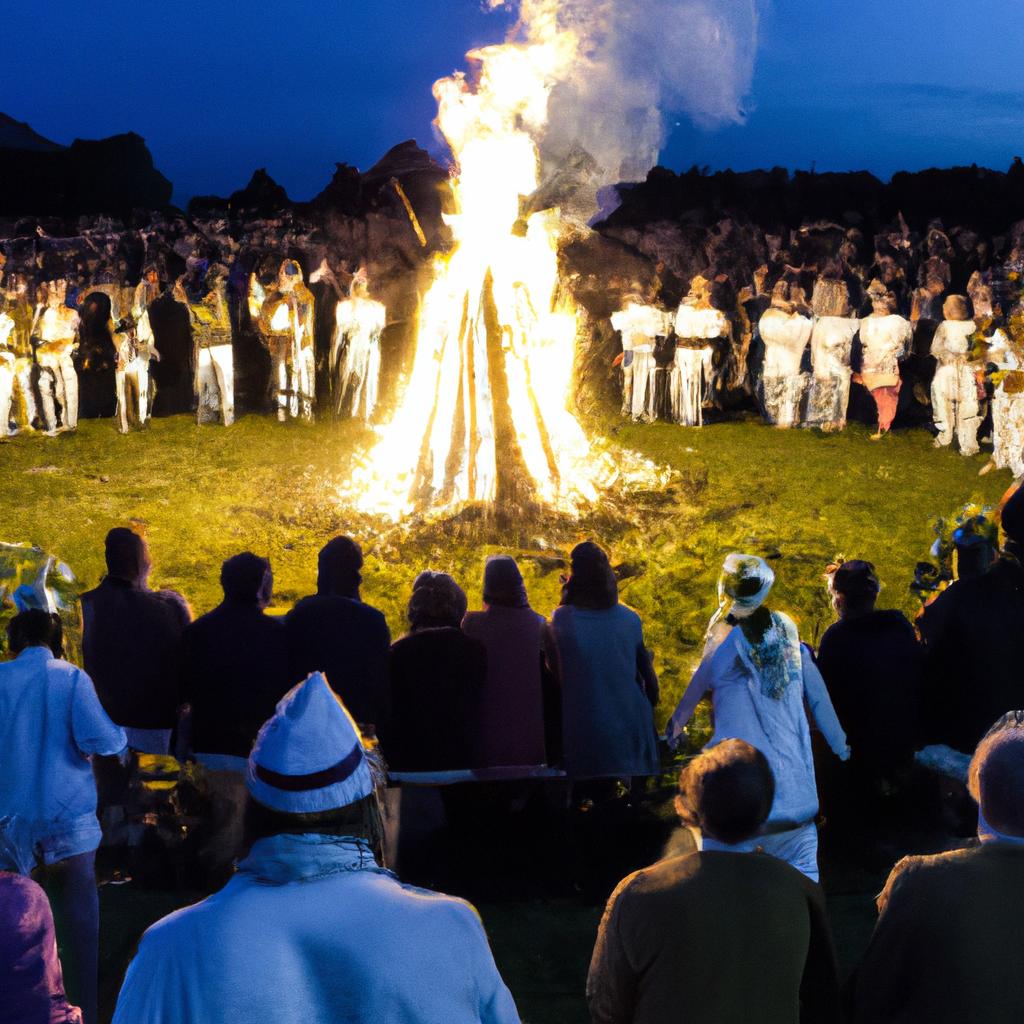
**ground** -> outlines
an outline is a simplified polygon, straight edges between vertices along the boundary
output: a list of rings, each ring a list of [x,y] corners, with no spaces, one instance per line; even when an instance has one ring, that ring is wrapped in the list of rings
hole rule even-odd
[[[701,429],[605,422],[594,425],[619,445],[678,471],[669,492],[610,497],[580,521],[550,514],[504,522],[477,512],[396,527],[355,514],[337,500],[355,458],[373,438],[353,423],[287,424],[249,415],[230,428],[198,427],[186,416],[154,421],[147,431],[119,437],[110,421],[84,421],[76,434],[57,438],[19,437],[0,447],[0,540],[34,542],[68,562],[85,586],[96,585],[103,570],[103,537],[111,526],[133,524],[146,531],[155,561],[153,584],[181,590],[199,615],[217,604],[219,564],[228,556],[248,548],[272,559],[278,612],[315,587],[316,551],[335,532],[353,532],[367,552],[363,598],[383,609],[395,636],[404,630],[404,609],[415,573],[426,567],[450,571],[467,589],[471,607],[478,607],[484,558],[503,549],[520,555],[533,605],[548,614],[558,601],[560,572],[572,544],[589,536],[608,546],[623,578],[623,598],[641,613],[664,689],[659,725],[674,707],[695,664],[706,624],[716,606],[716,581],[722,558],[733,549],[769,557],[779,577],[772,603],[794,615],[806,640],[815,641],[832,620],[821,575],[836,554],[871,559],[883,582],[882,604],[914,613],[918,600],[908,589],[916,562],[926,558],[934,537],[929,521],[970,502],[995,503],[1011,481],[1005,471],[977,476],[987,459],[934,450],[928,431],[900,432],[874,444],[858,425],[839,435],[772,430],[750,417]],[[592,892],[539,899],[496,897],[479,901],[499,962],[527,1022],[569,1024],[587,1019],[581,990],[602,900]],[[142,927],[189,896],[128,886],[104,886],[103,989],[108,1008]],[[873,903],[888,866],[870,872],[826,869],[825,880],[844,967],[853,966],[871,930]]]

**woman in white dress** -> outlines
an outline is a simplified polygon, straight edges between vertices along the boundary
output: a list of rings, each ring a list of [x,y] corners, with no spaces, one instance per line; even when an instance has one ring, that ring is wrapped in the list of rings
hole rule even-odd
[[[729,324],[724,314],[713,306],[710,300],[710,282],[701,275],[692,280],[690,290],[678,308],[675,318],[674,327],[677,338],[674,360],[670,376],[671,411],[673,420],[685,426],[702,426],[704,403],[711,378],[712,362],[716,345],[728,336]]]
[[[765,351],[761,385],[763,410],[766,421],[782,429],[799,425],[803,398],[807,385],[807,375],[801,371],[803,356],[811,337],[814,322],[799,311],[796,303],[790,300],[790,288],[785,282],[779,282],[774,290],[770,307],[760,319],[759,328]]]
[[[812,308],[816,315],[811,337],[812,376],[804,424],[827,432],[838,431],[845,428],[851,380],[851,355],[854,338],[859,328],[859,319],[850,316],[848,289],[843,281],[818,281],[812,300]]]
[[[980,424],[978,392],[981,366],[973,356],[971,337],[978,331],[974,321],[969,315],[966,297],[952,294],[945,301],[943,307],[944,318],[932,339],[931,353],[938,363],[931,389],[935,426],[938,432],[934,442],[936,447],[950,446],[956,432],[961,455],[975,455],[979,450],[977,437]]]
[[[895,299],[881,283],[876,281],[867,289],[872,297],[873,312],[861,321],[859,329],[862,351],[862,371],[852,378],[869,390],[875,402],[878,413],[878,429],[871,439],[878,440],[888,433],[896,414],[899,394],[902,386],[899,364],[908,354],[913,336],[913,329],[909,321],[895,312]]]
[[[1011,313],[1009,326],[997,326],[987,338],[988,354],[986,360],[997,368],[992,378],[995,386],[992,403],[994,453],[991,460],[980,472],[985,473],[994,468],[1008,468],[1016,479],[1024,476],[1024,307],[1018,305]],[[992,317],[991,292],[987,290],[975,300],[975,315],[986,319]]]

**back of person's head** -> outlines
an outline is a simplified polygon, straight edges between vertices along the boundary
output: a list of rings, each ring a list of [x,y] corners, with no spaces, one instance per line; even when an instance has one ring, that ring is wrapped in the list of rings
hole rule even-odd
[[[570,554],[570,574],[563,582],[561,604],[587,609],[600,610],[614,607],[618,602],[618,591],[617,582],[607,554],[595,543],[587,541],[577,545]]]
[[[522,575],[514,558],[507,555],[492,555],[486,560],[483,587],[483,601],[487,606],[508,607],[528,607],[528,599]]]
[[[846,614],[868,612],[874,608],[881,586],[873,564],[865,560],[852,559],[828,570],[827,575],[830,590],[836,599],[836,607],[841,616]]]
[[[284,833],[355,836],[367,840],[379,860],[383,833],[373,774],[359,728],[321,673],[314,673],[280,700],[272,717],[261,727],[249,757],[245,779],[250,801],[246,813],[246,838],[249,845],[261,838]]]
[[[141,585],[147,581],[152,565],[147,544],[144,538],[128,528],[119,527],[109,530],[105,542],[105,556],[108,575],[122,580]]]
[[[466,595],[458,584],[449,574],[426,569],[416,577],[407,611],[408,620],[413,631],[428,628],[452,627],[457,628],[461,625],[468,606]]]
[[[59,657],[62,652],[62,630],[59,616],[40,609],[29,609],[14,616],[7,625],[7,633],[9,646],[12,653],[17,654],[30,647],[40,646],[49,648],[54,655]]]
[[[1000,520],[1002,528],[1009,541],[1020,546],[1024,546],[1024,483],[1016,483],[1003,496],[1000,506]]]
[[[228,558],[222,565],[220,579],[225,599],[235,604],[257,605],[262,608],[269,604],[272,596],[273,577],[269,561],[250,552],[245,552]]]
[[[1024,838],[1024,711],[1018,710],[1007,713],[998,720],[978,744],[970,765],[968,784],[972,796],[978,804],[981,816],[988,825],[1002,835]]]
[[[330,541],[319,551],[317,585],[318,593],[322,595],[332,594],[350,597],[357,596],[362,577],[360,571],[363,565],[363,557],[361,549],[357,542],[347,536],[337,536]]]
[[[776,785],[766,757],[758,750],[740,739],[728,739],[702,753],[683,769],[680,778],[676,809],[684,823],[699,828],[703,834],[726,844],[739,843],[755,835],[770,814]]]

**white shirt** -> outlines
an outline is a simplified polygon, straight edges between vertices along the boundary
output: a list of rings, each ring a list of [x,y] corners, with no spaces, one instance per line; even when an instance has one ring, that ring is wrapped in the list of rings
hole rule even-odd
[[[765,346],[763,376],[768,378],[781,377],[791,377],[799,374],[803,355],[811,336],[813,324],[809,318],[796,313],[789,314],[780,309],[770,308],[764,313],[759,323],[760,334]]]
[[[624,351],[647,348],[648,351],[653,350],[654,340],[660,336],[666,336],[671,328],[671,315],[653,306],[629,303],[624,309],[613,314],[610,319],[614,329],[621,333]]]
[[[899,375],[899,361],[907,351],[913,336],[913,329],[909,321],[895,313],[883,316],[870,316],[860,320],[860,334],[863,357],[863,372],[884,375]]]

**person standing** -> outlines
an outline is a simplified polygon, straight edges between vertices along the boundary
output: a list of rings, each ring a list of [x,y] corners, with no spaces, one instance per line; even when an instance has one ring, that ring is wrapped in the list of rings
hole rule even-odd
[[[315,394],[314,344],[315,340],[314,297],[304,283],[301,267],[295,260],[287,259],[281,263],[276,282],[260,304],[258,323],[261,336],[269,346],[272,364],[271,376],[278,420],[282,422],[289,418],[312,419]]]
[[[43,288],[43,303],[37,307],[33,333],[38,340],[36,349],[42,410],[46,433],[53,436],[62,431],[72,431],[77,428],[78,414],[78,377],[73,358],[77,346],[80,320],[78,313],[66,305],[68,282],[63,279],[49,281]]]
[[[949,447],[956,433],[961,455],[974,455],[979,451],[977,435],[980,425],[978,391],[983,367],[973,358],[971,337],[977,330],[974,320],[969,316],[966,297],[952,294],[943,303],[944,320],[940,323],[932,339],[931,353],[938,364],[932,383],[932,399],[937,433],[935,447]]]
[[[467,613],[462,624],[463,632],[484,644],[487,652],[487,671],[480,702],[480,757],[482,766],[522,766],[548,764],[556,751],[547,749],[546,697],[545,686],[556,687],[557,654],[551,629],[544,617],[531,609],[521,573],[514,559],[507,555],[493,555],[485,563],[483,587],[484,611]]]
[[[107,573],[98,587],[82,595],[83,651],[85,669],[94,681],[99,698],[110,717],[127,731],[129,746],[135,751],[152,754],[169,754],[172,731],[176,723],[180,701],[179,661],[182,632],[192,619],[185,598],[171,590],[152,591],[147,587],[152,564],[146,540],[128,528],[114,528],[106,535],[105,550]]]
[[[766,755],[775,779],[775,794],[765,833],[753,844],[795,866],[814,881],[818,881],[816,814],[818,805],[812,749],[805,700],[832,751],[842,760],[849,759],[850,751],[821,676],[810,655],[801,645],[795,624],[787,616],[764,606],[775,580],[774,572],[762,558],[733,552],[725,560],[719,582],[719,608],[709,624],[704,657],[669,722],[667,733],[671,745],[678,746],[700,699],[710,693],[714,716],[714,734],[704,749],[711,749],[726,739],[742,739]]]
[[[840,1020],[838,969],[822,891],[793,867],[762,853],[737,851],[755,840],[773,804],[774,780],[765,755],[740,739],[729,739],[697,757],[681,772],[675,809],[684,823],[718,845],[663,860],[624,879],[609,898],[597,936],[587,980],[586,994],[593,1024],[661,1024],[676,1020],[696,1024],[809,1022],[827,1024]]]
[[[655,306],[648,304],[639,292],[633,292],[626,296],[623,308],[610,317],[612,328],[621,334],[623,352],[620,359],[623,372],[623,414],[635,420],[653,421],[657,416],[654,391],[656,363],[654,353],[656,340],[671,333],[667,314]]]
[[[730,332],[728,320],[711,302],[711,282],[699,275],[693,278],[688,295],[684,298],[675,315],[674,326],[676,337],[675,356],[670,378],[672,420],[684,426],[702,426],[704,405],[712,375],[712,362],[716,349],[724,347]]]
[[[872,314],[861,320],[859,329],[862,352],[862,368],[852,379],[867,388],[875,402],[878,418],[878,429],[871,439],[876,441],[890,431],[896,412],[902,383],[899,366],[910,350],[913,338],[913,329],[909,321],[895,312],[895,299],[880,282],[875,281],[867,288],[872,302]]]
[[[811,347],[812,375],[804,425],[818,428],[826,432],[840,431],[845,428],[851,381],[851,356],[854,338],[859,330],[859,320],[851,315],[847,285],[841,280],[819,278],[812,297],[812,306],[815,316],[810,342]]]
[[[461,901],[403,884],[381,864],[382,823],[370,767],[355,723],[320,674],[316,673],[286,695],[260,733],[249,758],[246,779],[250,799],[246,813],[249,851],[223,890],[154,924],[146,933],[127,972],[114,1015],[114,1024],[181,1024],[188,1021],[258,1021],[262,1024],[292,1024],[349,1020],[395,1024],[519,1024],[516,1007],[495,966],[480,919],[472,907]]]
[[[336,304],[336,326],[331,345],[330,369],[335,405],[335,415],[340,416],[346,413],[368,424],[372,419],[377,404],[381,363],[380,338],[386,324],[386,307],[370,297],[368,280],[365,267],[360,267],[352,279],[349,298]]]
[[[561,605],[553,612],[551,626],[557,651],[562,689],[562,727],[564,767],[572,780],[640,778],[657,774],[660,766],[652,709],[659,700],[658,682],[644,641],[641,621],[636,612],[619,602],[617,583],[606,553],[593,542],[584,542],[572,549],[570,574],[563,586]]]
[[[322,672],[360,725],[383,725],[387,717],[390,634],[384,615],[360,599],[363,559],[359,545],[351,538],[340,536],[328,542],[318,554],[317,593],[300,600],[285,618],[291,679],[302,679],[315,670]]]
[[[88,674],[53,655],[60,646],[59,620],[47,612],[33,608],[14,617],[8,625],[8,637],[14,660],[0,665],[0,833],[6,841],[0,845],[0,868],[27,874],[39,865],[45,874],[68,952],[68,974],[86,1024],[96,1024],[99,914],[95,874],[95,853],[102,835],[96,813],[97,795],[90,758],[95,755],[118,755],[126,748],[126,735],[104,712]]]
[[[33,379],[35,364],[31,340],[34,320],[34,311],[28,296],[28,280],[24,274],[18,273],[8,277],[6,295],[5,312],[14,322],[14,329],[7,345],[14,355],[14,372],[15,394],[20,402],[16,417],[18,430],[34,430],[37,419],[38,409],[36,388]]]
[[[800,306],[790,298],[791,291],[803,296],[803,292],[796,287],[792,288],[784,281],[779,281],[774,289],[770,307],[760,319],[759,332],[764,348],[764,358],[760,390],[765,418],[768,423],[780,428],[790,428],[799,425],[803,399],[807,384],[807,376],[802,370],[803,357],[811,338],[813,323]]]
[[[173,293],[174,298],[188,309],[192,328],[194,352],[195,390],[197,405],[197,423],[213,422],[219,417],[225,427],[234,423],[234,364],[230,317],[226,288],[227,270],[216,263],[207,270],[196,293],[188,294],[183,278],[177,281]]]

